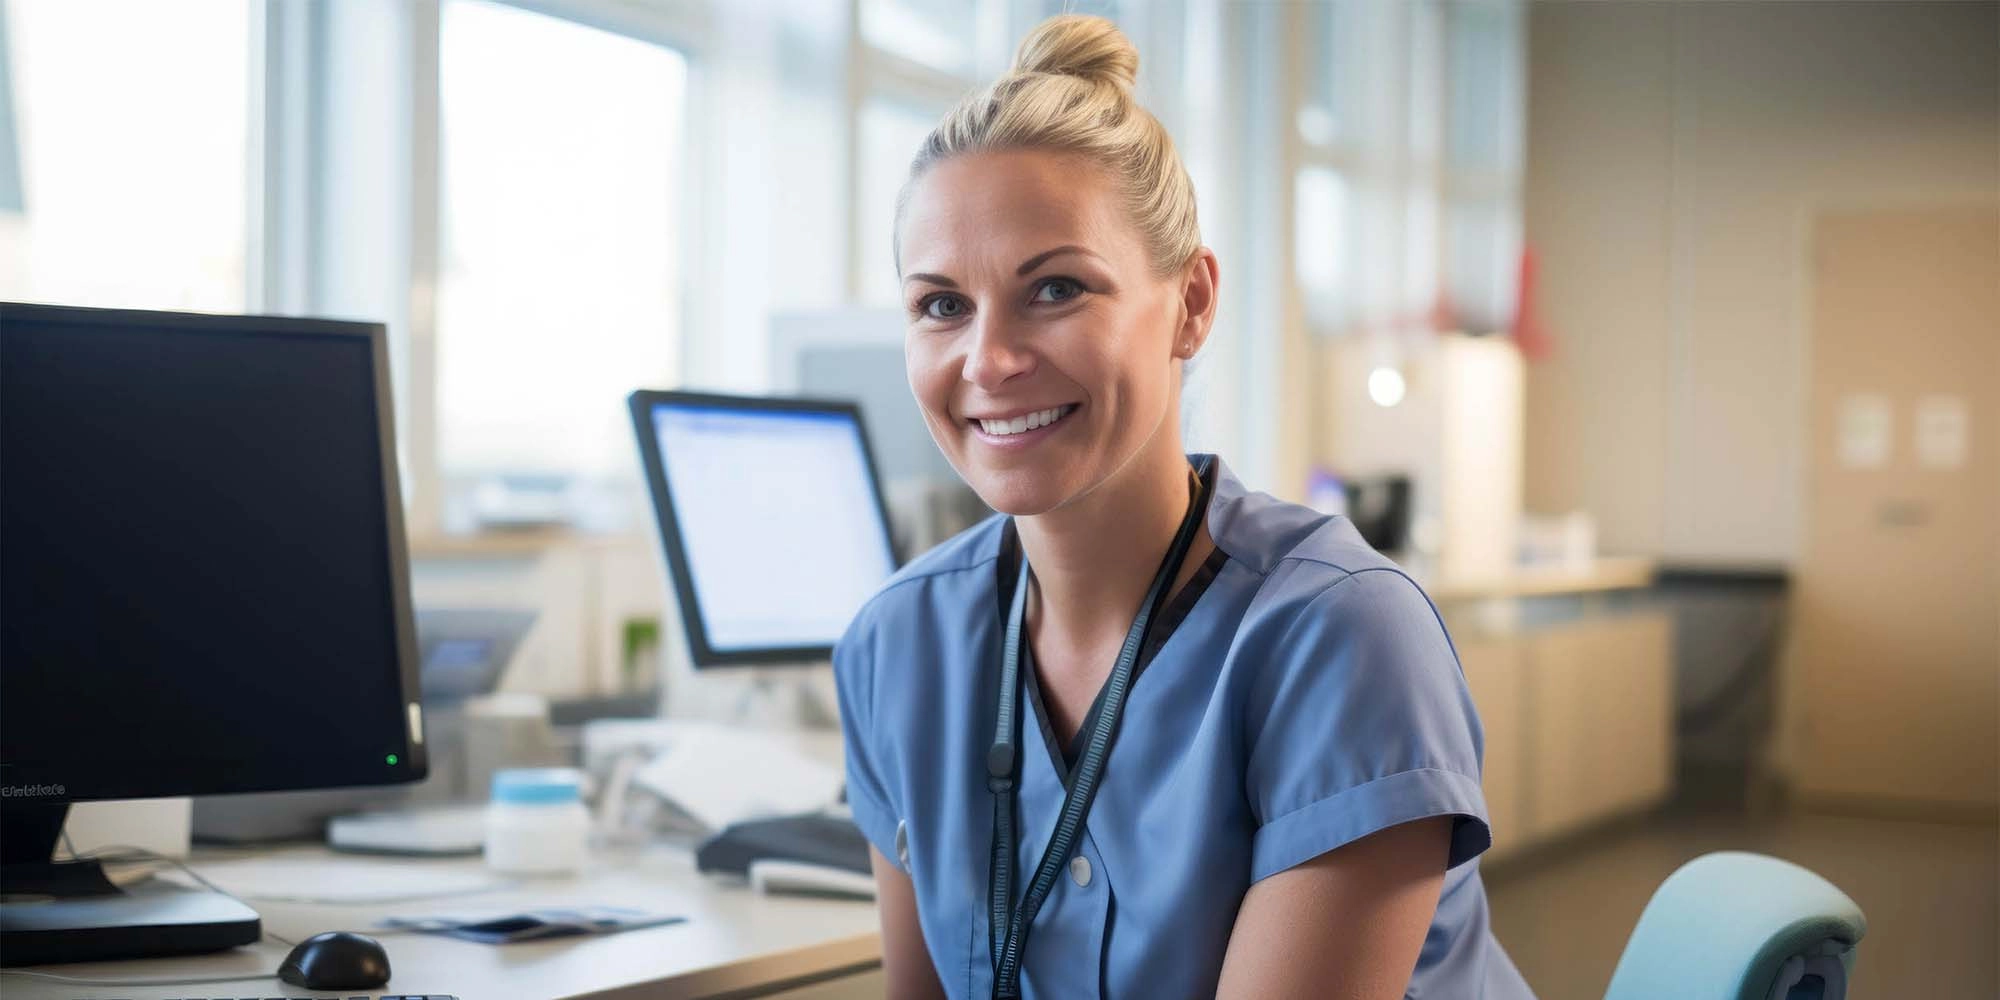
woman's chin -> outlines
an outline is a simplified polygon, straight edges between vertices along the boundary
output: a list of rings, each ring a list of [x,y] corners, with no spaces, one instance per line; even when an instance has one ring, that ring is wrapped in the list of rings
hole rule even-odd
[[[1028,517],[1045,513],[1061,505],[1068,497],[1068,491],[1062,488],[1061,477],[1031,470],[1016,469],[1003,471],[993,470],[974,470],[972,475],[966,477],[968,483],[987,506],[998,512],[1016,517]]]

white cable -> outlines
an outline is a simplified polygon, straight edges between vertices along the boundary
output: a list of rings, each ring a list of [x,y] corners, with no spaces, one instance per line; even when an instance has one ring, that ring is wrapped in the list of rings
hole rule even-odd
[[[277,894],[252,894],[240,895],[227,891],[194,871],[181,861],[146,849],[126,846],[105,847],[77,860],[108,861],[114,863],[137,860],[159,861],[173,866],[208,889],[248,905],[256,902],[307,905],[384,905],[425,901],[494,892],[518,887],[519,882],[502,880],[482,885],[412,893],[391,893],[362,898]],[[127,852],[115,856],[110,852]]]
[[[86,855],[76,855],[72,849],[72,860],[117,863],[139,860],[163,863],[173,866],[206,889],[250,907],[246,900],[226,890],[198,873],[185,863],[177,859],[146,848],[129,845],[115,845],[100,848]],[[260,920],[261,933],[287,947],[296,947],[297,943],[272,931]]]
[[[0,976],[18,976],[74,985],[113,987],[167,986],[199,985],[263,980],[280,978],[276,972],[232,976],[164,979],[86,979],[30,970],[0,969]],[[159,862],[171,865],[210,891],[248,905],[244,899],[220,887],[180,860],[146,848],[129,845],[116,845],[100,848],[87,854],[76,854],[73,845],[68,844],[66,831],[64,837],[72,860],[117,863],[135,861]],[[296,947],[297,943],[272,931],[260,921],[261,933],[287,947]],[[411,933],[410,929],[387,928],[369,931],[374,936]],[[461,890],[437,895],[458,895],[466,892]],[[290,901],[307,902],[311,900],[301,898]],[[412,896],[407,899],[427,898],[422,896]]]
[[[426,901],[489,893],[517,887],[513,883],[498,884],[404,894],[388,894],[357,898],[303,896],[262,894],[244,897],[245,901],[286,904],[336,906],[374,906]]]
[[[138,986],[174,986],[210,984],[273,979],[278,978],[276,973],[253,974],[228,977],[213,977],[166,979],[87,979],[27,970],[0,969],[0,976],[19,976],[75,985],[117,987]]]

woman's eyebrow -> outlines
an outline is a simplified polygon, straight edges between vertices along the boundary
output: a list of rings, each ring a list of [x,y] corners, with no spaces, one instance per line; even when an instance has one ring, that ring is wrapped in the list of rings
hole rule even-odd
[[[1102,261],[1101,257],[1082,245],[1068,244],[1046,250],[1031,257],[1018,266],[1016,276],[1026,276],[1051,259],[1059,255],[1071,253],[1088,256]],[[929,272],[916,272],[903,276],[904,284],[917,281],[952,289],[958,288],[957,283],[949,277]]]
[[[1026,276],[1051,258],[1066,253],[1074,253],[1089,256],[1102,261],[1101,257],[1088,249],[1079,245],[1069,244],[1046,250],[1028,259],[1017,268],[1016,276]]]

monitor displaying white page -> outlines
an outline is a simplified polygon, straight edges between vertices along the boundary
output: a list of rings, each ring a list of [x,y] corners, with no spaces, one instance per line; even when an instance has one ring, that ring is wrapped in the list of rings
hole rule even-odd
[[[831,645],[842,634],[855,613],[894,572],[895,560],[858,421],[846,410],[768,409],[658,402],[651,414],[679,543],[708,646],[719,653]]]

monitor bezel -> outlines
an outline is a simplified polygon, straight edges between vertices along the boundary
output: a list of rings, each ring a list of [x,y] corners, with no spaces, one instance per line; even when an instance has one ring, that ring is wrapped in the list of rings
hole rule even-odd
[[[95,308],[35,303],[0,302],[0,336],[14,321],[53,326],[123,326],[265,336],[361,339],[369,346],[391,600],[397,662],[399,761],[392,769],[371,774],[358,770],[331,783],[275,781],[192,763],[177,775],[169,768],[78,775],[59,766],[0,761],[0,779],[9,785],[61,786],[62,794],[9,797],[9,806],[42,803],[389,786],[419,782],[428,776],[428,745],[414,731],[409,706],[421,704],[420,663],[410,580],[410,564],[397,451],[393,392],[385,324],[314,318]]]
[[[684,544],[672,498],[672,489],[652,418],[654,407],[662,405],[769,413],[820,413],[852,419],[859,437],[869,486],[888,548],[892,571],[901,567],[903,558],[895,537],[862,409],[854,401],[797,397],[750,396],[691,391],[637,389],[628,395],[628,405],[640,451],[660,549],[663,553],[695,667],[805,665],[825,661],[831,657],[832,644],[779,646],[719,649],[712,644],[688,564]]]

